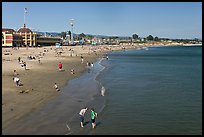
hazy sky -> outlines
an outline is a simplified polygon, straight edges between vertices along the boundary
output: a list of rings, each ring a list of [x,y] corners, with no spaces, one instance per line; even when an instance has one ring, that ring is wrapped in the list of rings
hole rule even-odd
[[[28,12],[26,15],[26,23],[27,27],[40,31],[55,32],[59,32],[71,30],[70,19],[74,19],[74,33],[79,33],[103,35],[132,36],[133,32],[137,34],[141,37],[146,37],[150,35],[161,37],[172,38],[202,38],[202,2],[2,2],[2,28],[9,28],[18,29],[23,26],[24,20],[24,8],[28,8]]]

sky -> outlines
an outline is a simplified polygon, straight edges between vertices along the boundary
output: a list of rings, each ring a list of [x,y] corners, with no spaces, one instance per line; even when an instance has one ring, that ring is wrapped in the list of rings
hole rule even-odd
[[[59,32],[67,31],[71,30],[70,20],[74,18],[74,24],[73,31],[78,34],[82,33],[87,34],[101,35],[114,36],[131,36],[136,33],[140,37],[146,37],[150,35],[161,38],[183,39],[202,38],[202,2],[2,2],[2,28],[11,28],[17,30],[23,26],[24,20],[24,9],[27,8],[27,13],[25,14],[25,18],[26,26],[32,30],[46,32]]]

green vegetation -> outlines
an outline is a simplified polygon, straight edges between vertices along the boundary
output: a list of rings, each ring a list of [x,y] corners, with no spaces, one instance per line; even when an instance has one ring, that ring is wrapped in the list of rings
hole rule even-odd
[[[83,40],[98,41],[100,38],[100,43],[103,44],[111,44],[128,43],[139,43],[137,44],[144,43],[151,43],[160,42],[169,43],[174,42],[172,43],[189,44],[198,44],[202,43],[202,40],[197,38],[191,39],[176,39],[164,38],[160,38],[157,36],[149,35],[145,37],[140,37],[138,34],[134,33],[131,37],[125,36],[111,36],[99,35],[95,35],[80,33],[82,34],[75,34],[74,36],[74,40]],[[70,37],[71,35],[71,31],[66,31],[68,32],[62,32],[57,36],[63,37],[61,38],[66,39],[67,33]],[[3,35],[2,36],[3,38]]]

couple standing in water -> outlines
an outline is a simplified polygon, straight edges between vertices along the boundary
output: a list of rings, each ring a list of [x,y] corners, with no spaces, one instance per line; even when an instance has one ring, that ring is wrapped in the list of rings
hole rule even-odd
[[[95,120],[96,119],[98,114],[95,112],[94,108],[92,108],[91,111],[90,115],[91,115],[92,128],[95,128],[96,127]],[[84,127],[84,116],[86,112],[88,109],[86,106],[85,108],[81,109],[81,111],[79,113],[80,118],[81,122],[80,121],[81,127]]]

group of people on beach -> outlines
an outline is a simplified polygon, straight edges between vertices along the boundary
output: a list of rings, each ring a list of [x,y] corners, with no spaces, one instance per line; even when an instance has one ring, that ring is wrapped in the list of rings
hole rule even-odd
[[[20,86],[21,85],[20,82],[20,78],[18,77],[19,75],[15,69],[13,72],[13,80],[16,85],[16,86]],[[18,57],[18,61],[22,68],[23,67],[24,67],[26,71],[26,62],[23,61],[23,59],[22,61],[20,57]]]
[[[17,74],[16,70],[14,70],[14,75],[13,79],[16,84],[16,86],[19,86],[23,84],[20,84],[20,78],[16,76],[20,74]],[[20,64],[21,67],[24,67],[25,70],[27,70],[26,65],[27,67],[26,61],[24,61],[20,58],[22,57],[18,57],[18,59],[17,59],[19,64]],[[35,56],[30,56],[32,55],[28,56],[27,57],[28,60],[33,60],[34,59],[35,60],[36,59]],[[40,56],[38,59],[39,64],[41,64],[40,60]]]
[[[83,129],[84,125],[84,118],[85,114],[88,109],[89,108],[85,107],[84,108],[80,110],[79,115],[80,121],[80,125]],[[95,128],[96,126],[95,121],[98,115],[94,109],[95,108],[91,108],[90,116],[91,118],[92,128]]]

